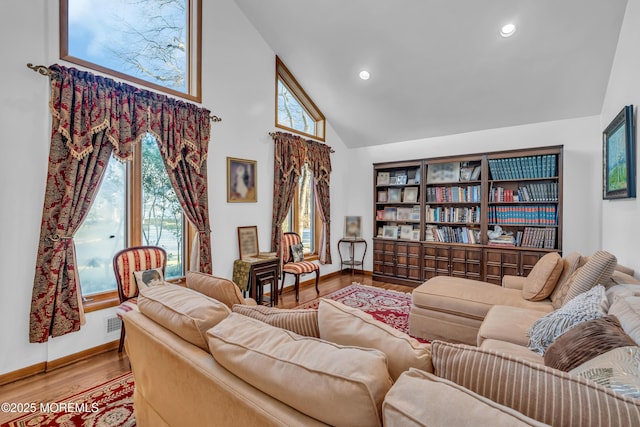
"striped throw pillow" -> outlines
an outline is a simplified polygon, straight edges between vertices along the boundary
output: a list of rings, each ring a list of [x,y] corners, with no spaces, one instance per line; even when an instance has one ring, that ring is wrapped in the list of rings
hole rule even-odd
[[[449,380],[493,401],[516,410],[531,418],[553,426],[576,427],[590,426],[595,427],[622,426],[640,425],[640,401],[620,395],[594,382],[551,368],[519,359],[509,355],[465,345],[433,341],[432,346],[432,358],[435,374],[440,377]]]
[[[604,251],[596,251],[588,260],[584,265],[577,269],[562,287],[555,299],[552,298],[552,306],[557,309],[578,295],[590,289],[598,284],[607,282],[613,273],[617,264],[617,258],[613,255]]]
[[[260,305],[252,306],[235,304],[232,308],[232,311],[261,321],[270,325],[291,331],[303,336],[319,338],[320,336],[318,324],[318,309],[282,309]]]

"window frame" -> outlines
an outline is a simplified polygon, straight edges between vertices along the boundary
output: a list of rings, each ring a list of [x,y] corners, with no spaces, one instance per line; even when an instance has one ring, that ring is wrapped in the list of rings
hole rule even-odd
[[[325,142],[326,122],[325,117],[319,109],[307,94],[280,58],[276,55],[275,92],[275,127],[319,140]],[[281,81],[315,122],[315,134],[306,133],[283,125],[278,122],[278,82]]]
[[[60,59],[127,81],[179,97],[197,102],[202,102],[202,18],[202,0],[186,0],[188,4],[188,49],[186,74],[187,80],[187,91],[183,92],[141,79],[80,58],[75,57],[69,54],[68,38],[68,4],[69,0],[60,0],[59,7],[59,39]]]
[[[133,148],[133,158],[126,163],[126,207],[125,218],[127,226],[125,239],[128,247],[139,246],[143,244],[142,221],[143,204],[142,199],[142,147],[140,142]],[[114,290],[83,296],[83,304],[84,312],[91,312],[119,305],[119,299],[117,289]],[[183,238],[182,245],[183,261],[185,274],[189,267],[188,263],[191,258],[192,244],[196,234],[195,229],[188,220],[183,211]],[[166,281],[177,284],[184,284],[185,276],[180,276]]]

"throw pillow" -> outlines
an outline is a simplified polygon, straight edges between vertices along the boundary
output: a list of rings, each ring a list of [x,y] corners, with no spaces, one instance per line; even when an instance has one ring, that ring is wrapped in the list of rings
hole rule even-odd
[[[459,426],[478,426],[509,427],[532,426],[540,427],[544,425],[512,409],[494,402],[459,385],[426,372],[412,368],[408,371],[403,373],[387,394],[383,404],[383,426],[388,427],[424,427],[440,425],[445,425],[450,427]],[[455,402],[455,408],[464,408],[464,410],[451,410],[452,402]]]
[[[378,349],[387,355],[389,372],[394,381],[404,372],[413,367],[429,372],[433,371],[431,360],[431,344],[422,344],[407,334],[400,331],[375,319],[369,314],[336,301],[321,298],[318,310],[318,322],[320,334],[320,338],[337,344]]]
[[[539,354],[543,355],[547,348],[561,335],[572,327],[582,322],[595,319],[606,315],[605,307],[607,302],[604,286],[598,285],[588,291],[581,294],[574,298],[559,309],[547,314],[533,323],[529,331],[529,348]]]
[[[304,249],[302,243],[298,243],[300,244],[295,244],[290,246],[291,253],[291,257],[293,262],[300,262],[304,261]]]
[[[432,345],[432,358],[435,375],[453,382],[493,401],[516,410],[531,418],[550,425],[568,427],[599,426],[625,426],[640,425],[640,402],[619,395],[600,385],[576,376],[535,363],[528,362],[506,354],[470,346],[434,341]]]
[[[562,288],[558,299],[552,302],[553,308],[558,308],[565,304],[570,300],[580,294],[590,289],[595,285],[606,282],[611,276],[617,264],[617,260],[615,256],[605,251],[598,251],[589,257],[587,262],[575,271]]]
[[[188,271],[186,275],[186,286],[189,288],[222,302],[230,308],[235,304],[244,304],[245,302],[240,290],[233,281],[213,276],[209,274],[198,272]]]
[[[548,348],[544,355],[544,365],[564,371],[568,371],[599,355],[619,347],[636,345],[633,339],[625,333],[617,319],[613,316],[607,316],[579,324],[563,334],[552,344]]]
[[[318,323],[318,310],[314,309],[284,309],[259,305],[255,306],[243,305],[236,304],[232,306],[232,311],[261,321],[270,325],[288,330],[303,336],[320,338]]]
[[[546,299],[554,289],[565,265],[560,255],[556,252],[550,252],[539,259],[527,277],[522,290],[524,299],[531,301],[540,301]]]
[[[231,310],[222,303],[197,292],[180,286],[170,284],[166,286],[157,286],[141,289],[137,302],[140,312],[157,323],[189,342],[205,350],[208,350],[206,331],[217,324],[229,315]]]
[[[631,297],[621,298],[616,298],[611,305],[608,313],[617,317],[624,331],[635,341],[636,345],[640,345],[640,297],[636,296]]]
[[[550,297],[551,300],[554,305],[554,308],[559,308],[561,304],[559,300],[564,288],[567,284],[568,280],[580,265],[581,255],[577,252],[573,252],[566,255],[563,259],[563,267],[562,272],[558,280],[557,284]]]
[[[381,426],[381,408],[384,397],[392,385],[387,369],[387,359],[383,352],[372,349],[342,346],[315,338],[301,336],[289,331],[275,327],[237,313],[232,314],[207,332],[210,352],[218,363],[232,373],[254,387],[299,411],[330,425],[343,426]]]
[[[636,346],[618,347],[617,348],[596,357],[570,371],[570,374],[576,375],[590,380],[608,388],[619,394],[635,399],[640,399],[640,348]]]
[[[142,271],[134,271],[134,275],[138,289],[143,289],[152,286],[165,284],[163,275],[162,268],[156,268]]]

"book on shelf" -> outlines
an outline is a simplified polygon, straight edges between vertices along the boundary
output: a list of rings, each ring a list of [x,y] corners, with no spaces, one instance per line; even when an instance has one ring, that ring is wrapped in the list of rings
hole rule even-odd
[[[451,186],[447,187],[443,186],[427,187],[427,202],[435,202],[439,203],[450,202],[463,202],[480,203],[482,193],[480,185],[467,186]]]
[[[426,222],[445,222],[468,223],[480,223],[481,214],[481,210],[479,206],[465,207],[443,207],[441,206],[431,207],[431,205],[426,205]]]
[[[556,205],[526,205],[522,206],[489,206],[488,219],[490,224],[517,225],[557,225],[558,214]]]
[[[497,159],[489,159],[488,162],[491,179],[496,180],[509,180],[524,179],[549,178],[557,176],[557,156],[553,153],[548,155],[528,156]]]
[[[480,243],[480,230],[467,227],[438,226],[431,228],[427,227],[427,235],[429,230],[433,236],[433,241],[437,242],[450,243],[476,244]],[[428,234],[425,238],[429,238]]]
[[[523,233],[521,244],[518,246],[533,248],[555,249],[556,232],[556,228],[543,228],[525,227]]]
[[[488,244],[490,246],[514,247],[516,246],[516,237],[515,239],[512,235],[508,235],[504,234],[495,238],[489,239]]]

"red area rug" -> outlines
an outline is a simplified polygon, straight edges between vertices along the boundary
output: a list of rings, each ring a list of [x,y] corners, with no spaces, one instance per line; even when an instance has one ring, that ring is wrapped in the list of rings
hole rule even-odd
[[[351,285],[322,297],[340,302],[348,306],[359,309],[370,314],[376,319],[399,330],[408,334],[409,330],[409,324],[408,320],[411,303],[411,294],[376,287],[353,283]],[[318,308],[320,297],[307,303],[301,305],[296,308]]]
[[[24,427],[28,426],[59,427],[81,426],[86,427],[131,427],[136,425],[133,410],[133,399],[134,383],[132,373],[128,373],[57,402],[37,402],[25,404],[20,407],[11,408],[27,414],[1,425],[4,427]]]

